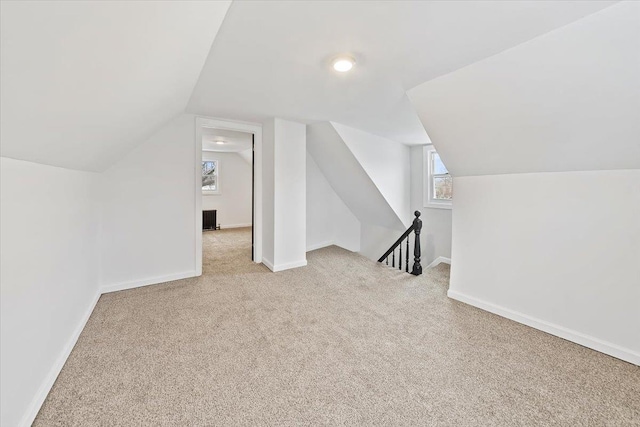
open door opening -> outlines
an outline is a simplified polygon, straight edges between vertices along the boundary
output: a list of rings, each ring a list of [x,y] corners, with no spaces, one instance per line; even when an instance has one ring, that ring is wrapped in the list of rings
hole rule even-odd
[[[251,269],[253,264],[262,262],[262,126],[258,124],[196,117],[195,148],[195,197],[196,201],[195,234],[196,269],[197,275],[203,274],[203,264],[210,272],[214,265],[219,267],[229,264],[229,259],[222,259],[218,257],[222,252],[235,260],[243,260],[247,269]],[[216,259],[207,258],[217,246]]]
[[[202,237],[203,269],[212,272],[226,266],[234,265],[238,269],[245,262],[254,260],[254,184],[255,160],[254,151],[255,135],[251,133],[214,127],[201,127],[201,148],[202,152],[201,173],[202,209]]]

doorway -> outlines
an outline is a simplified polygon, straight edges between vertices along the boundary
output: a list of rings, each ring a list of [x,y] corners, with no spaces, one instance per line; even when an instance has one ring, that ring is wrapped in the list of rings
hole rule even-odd
[[[246,257],[256,263],[262,262],[262,246],[261,231],[262,227],[261,142],[262,132],[261,125],[257,124],[202,118],[196,118],[196,267],[197,275],[202,275],[203,257],[203,244],[208,245],[224,241],[228,250],[229,239],[237,238],[239,246],[234,249],[241,249],[240,253],[243,257],[246,246]],[[251,242],[250,247],[246,245],[249,238]]]

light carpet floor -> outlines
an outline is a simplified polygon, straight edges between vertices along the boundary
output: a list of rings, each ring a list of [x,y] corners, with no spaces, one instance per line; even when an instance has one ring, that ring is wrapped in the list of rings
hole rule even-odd
[[[301,426],[313,425],[570,426],[606,426],[640,425],[640,368],[605,355],[447,298],[448,266],[441,265],[415,278],[334,246],[308,253],[309,266],[275,274],[249,260],[250,234],[246,229],[204,233],[204,276],[103,295],[34,423],[38,426],[190,426],[238,425]]]

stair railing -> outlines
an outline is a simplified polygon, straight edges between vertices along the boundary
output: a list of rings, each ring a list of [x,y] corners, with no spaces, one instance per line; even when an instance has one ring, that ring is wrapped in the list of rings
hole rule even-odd
[[[389,256],[391,255],[392,268],[396,268],[396,249],[398,249],[399,254],[398,269],[402,272],[403,255],[403,242],[406,248],[404,262],[405,272],[409,273],[409,256],[410,238],[412,231],[414,234],[414,248],[413,265],[410,273],[414,275],[418,275],[422,274],[422,267],[420,263],[421,258],[420,235],[422,227],[422,220],[419,218],[422,212],[418,211],[414,212],[415,217],[412,224],[388,250],[380,258],[377,262],[384,262],[389,266]]]

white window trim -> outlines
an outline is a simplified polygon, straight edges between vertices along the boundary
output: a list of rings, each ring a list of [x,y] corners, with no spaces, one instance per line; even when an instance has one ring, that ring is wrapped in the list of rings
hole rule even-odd
[[[424,147],[423,152],[423,160],[424,174],[423,178],[424,188],[424,207],[430,208],[447,209],[452,209],[452,200],[436,200],[433,196],[433,163],[431,160],[432,156],[436,151],[432,144]]]
[[[220,180],[221,174],[220,172],[221,168],[221,163],[219,159],[202,159],[202,162],[209,161],[216,161],[217,163],[217,189],[215,190],[202,190],[202,194],[205,195],[220,195],[222,194],[221,187],[221,178]]]

